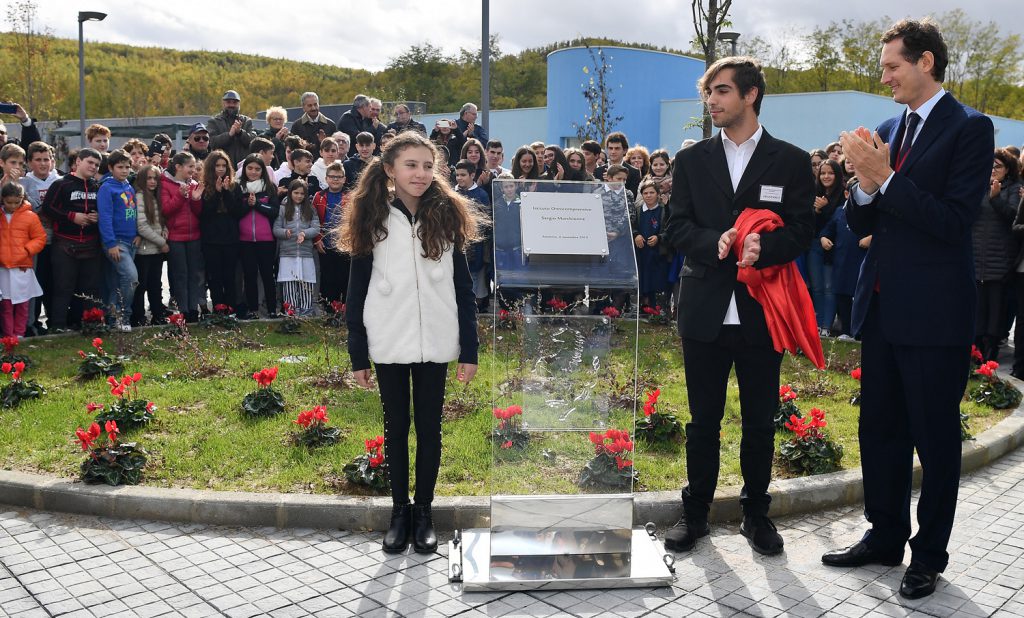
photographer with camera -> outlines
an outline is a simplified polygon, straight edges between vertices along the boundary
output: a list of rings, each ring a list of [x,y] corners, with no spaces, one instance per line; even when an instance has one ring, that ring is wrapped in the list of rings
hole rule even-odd
[[[0,120],[0,148],[8,143],[20,144],[25,146],[37,141],[42,141],[39,131],[33,120],[29,116],[21,105],[10,101],[0,102],[0,115],[9,114],[17,117],[22,127],[20,140],[8,137],[8,130],[2,120]]]
[[[455,153],[453,156],[457,158],[461,152],[463,147],[466,143],[467,139],[463,134],[458,132],[456,128],[456,122],[446,119],[440,119],[436,123],[429,137],[430,141],[439,146],[444,146],[449,153]]]

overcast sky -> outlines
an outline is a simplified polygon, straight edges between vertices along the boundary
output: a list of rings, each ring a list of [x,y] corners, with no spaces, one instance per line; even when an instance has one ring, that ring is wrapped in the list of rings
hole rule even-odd
[[[431,43],[449,52],[480,46],[481,2],[474,0],[449,1],[429,0],[371,0],[311,2],[257,1],[217,2],[194,0],[137,0],[130,2],[103,0],[37,0],[40,21],[58,36],[77,38],[77,11],[86,10],[109,13],[104,22],[84,24],[86,40],[188,49],[229,50],[378,71],[411,44]],[[580,1],[576,0],[496,0],[491,3],[491,32],[500,36],[500,48],[507,53],[579,36],[598,36],[688,50],[693,35],[689,1],[677,0]],[[835,19],[871,20],[886,14],[897,18],[891,0],[859,0],[843,2],[816,0],[734,0],[731,16],[734,29],[746,37],[757,35],[770,39],[783,38]],[[900,3],[908,16],[919,17],[963,6],[973,19],[1004,24],[1007,32],[1024,32],[1020,0],[984,0],[967,5],[961,0],[905,0]]]

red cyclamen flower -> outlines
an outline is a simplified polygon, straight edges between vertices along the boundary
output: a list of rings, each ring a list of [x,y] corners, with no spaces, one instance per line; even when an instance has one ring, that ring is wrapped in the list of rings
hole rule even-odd
[[[862,380],[861,379],[862,370],[859,366],[850,372],[850,376],[854,379],[858,381]]]

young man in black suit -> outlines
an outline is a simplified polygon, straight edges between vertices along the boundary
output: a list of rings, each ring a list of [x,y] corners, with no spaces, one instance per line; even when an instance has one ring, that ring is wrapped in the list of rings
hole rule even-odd
[[[894,101],[907,106],[903,113],[882,123],[873,135],[862,127],[841,136],[844,153],[855,164],[857,181],[846,204],[849,228],[859,235],[874,235],[858,281],[852,314],[853,333],[862,335],[862,397],[859,436],[861,448],[866,520],[872,525],[858,544],[822,556],[826,565],[852,567],[875,563],[892,566],[901,564],[908,539],[912,555],[899,592],[911,600],[931,594],[948,562],[947,546],[954,520],[960,472],[961,442],[959,408],[970,370],[970,349],[974,337],[975,301],[971,232],[989,183],[994,145],[992,120],[959,102],[942,88],[948,54],[941,33],[931,21],[902,20],[882,35],[881,82],[891,88]],[[911,539],[910,501],[914,449],[924,470],[918,513],[919,532]]]
[[[682,491],[683,516],[665,536],[665,547],[677,551],[690,551],[698,538],[709,534],[708,515],[716,487],[719,468],[720,431],[730,370],[734,365],[739,385],[742,431],[740,455],[744,484],[741,499],[744,516],[741,532],[758,553],[775,555],[783,550],[783,540],[767,515],[771,498],[768,494],[774,451],[774,415],[777,410],[781,354],[774,349],[762,307],[737,280],[738,268],[758,268],[789,263],[808,248],[812,239],[814,186],[808,153],[773,137],[759,125],[758,115],[765,90],[765,78],[758,61],[744,56],[720,59],[710,67],[697,85],[716,127],[722,130],[716,135],[676,154],[672,194],[665,227],[666,242],[687,255],[681,271],[681,299],[678,315],[691,420],[686,427],[686,456],[688,484]],[[745,208],[769,209],[779,214],[785,226],[763,234],[751,233],[744,238],[739,262],[730,251],[737,236],[735,221]]]

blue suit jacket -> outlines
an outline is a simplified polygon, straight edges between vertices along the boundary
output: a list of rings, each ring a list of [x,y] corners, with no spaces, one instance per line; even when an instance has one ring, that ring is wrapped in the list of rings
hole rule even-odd
[[[851,194],[847,206],[848,227],[860,236],[873,235],[872,241],[861,270],[854,301],[852,320],[854,333],[861,333],[877,280],[879,287],[878,299],[883,337],[894,345],[931,346],[969,346],[974,338],[976,293],[973,267],[971,230],[989,183],[994,147],[994,129],[990,118],[958,102],[949,92],[934,106],[899,172],[895,173],[884,194],[879,193],[871,203],[859,206]],[[882,123],[876,131],[890,146],[892,168],[905,131],[905,113]]]

